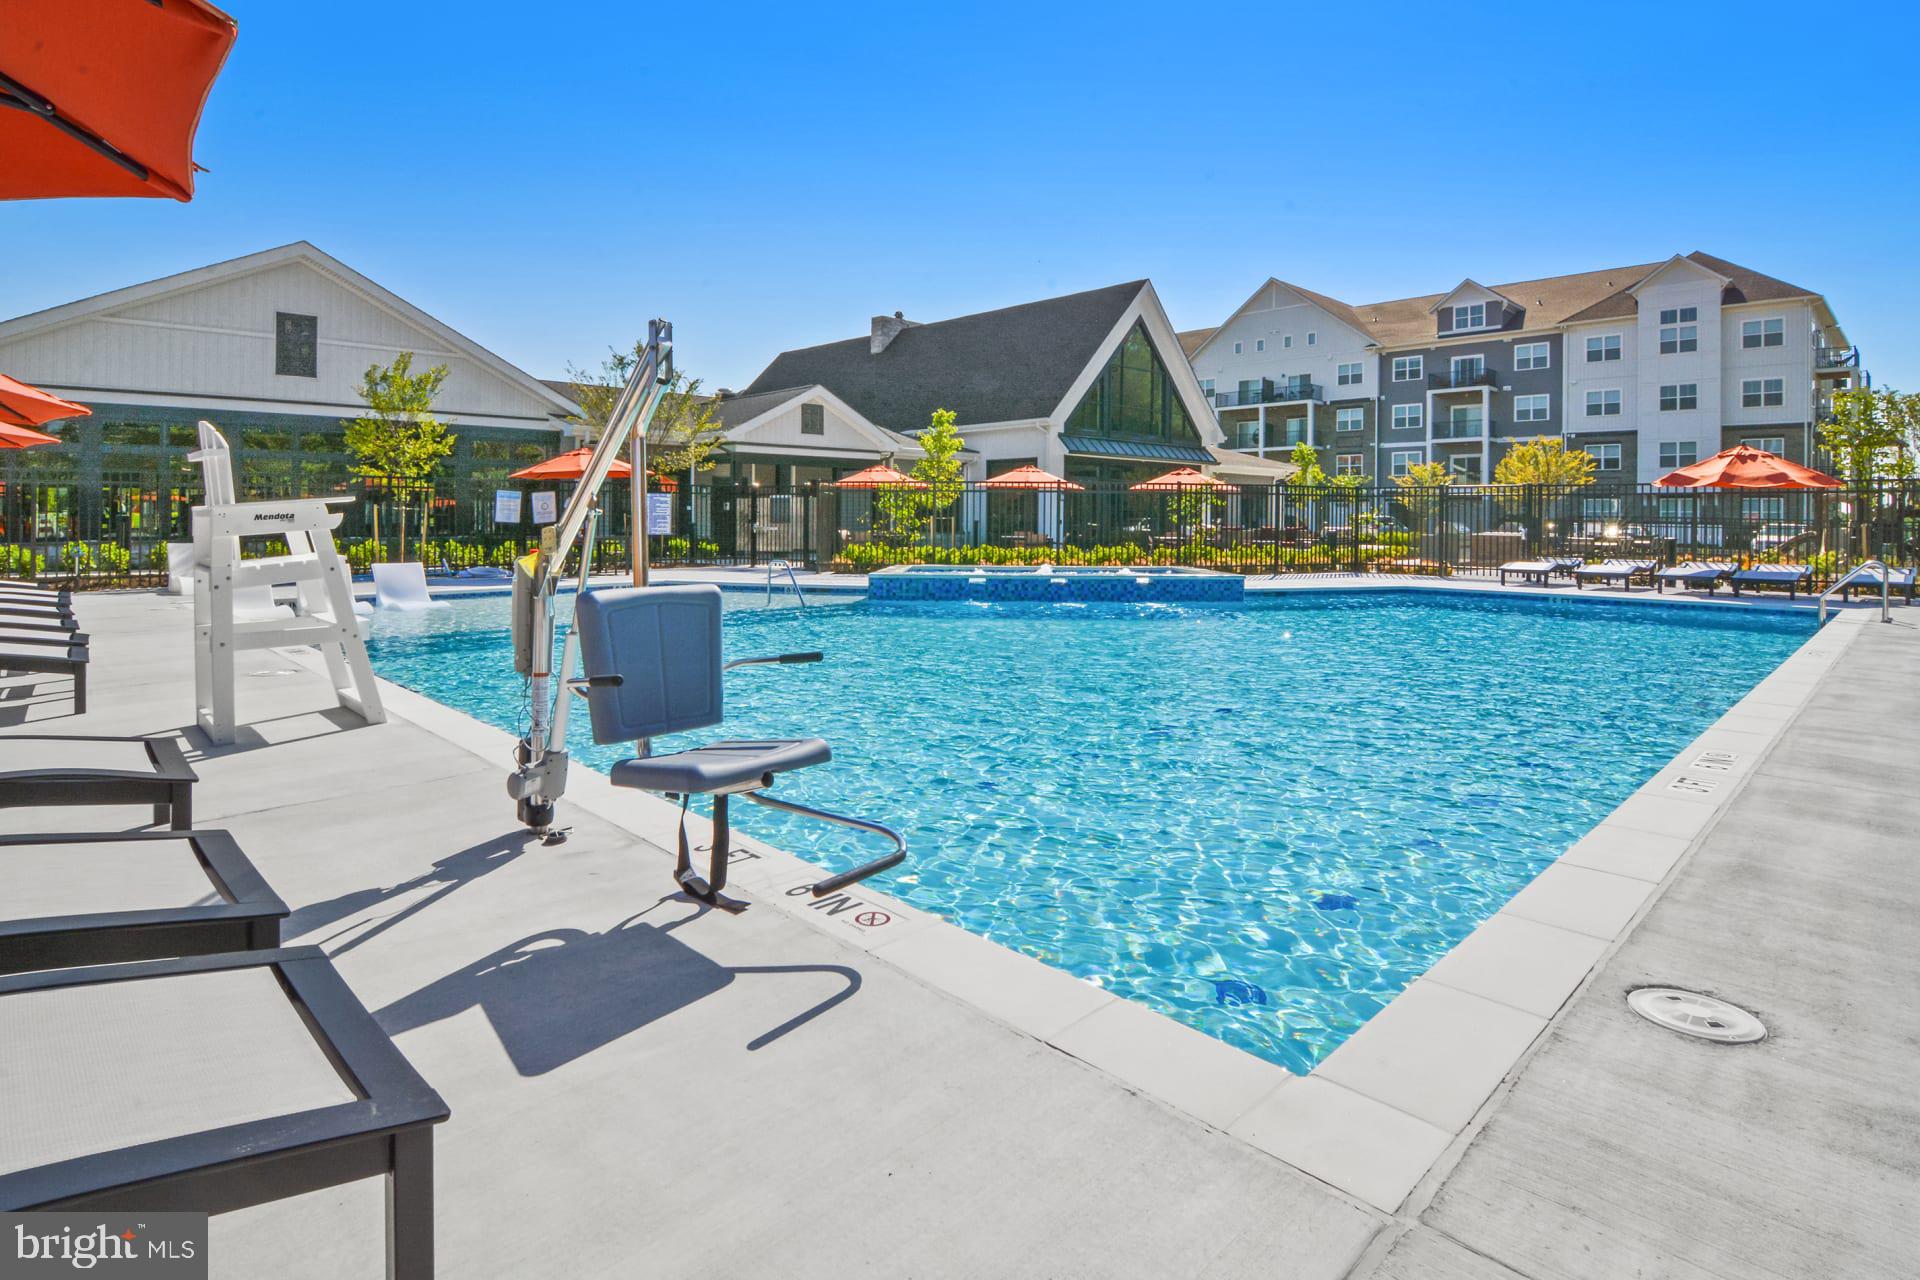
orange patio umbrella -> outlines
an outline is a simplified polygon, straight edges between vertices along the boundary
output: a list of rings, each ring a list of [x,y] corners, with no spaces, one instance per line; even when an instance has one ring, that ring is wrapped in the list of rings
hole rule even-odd
[[[19,448],[58,443],[60,438],[30,429],[50,421],[91,415],[89,407],[70,402],[0,373],[0,448]]]
[[[1707,459],[1673,471],[1655,481],[1656,485],[1664,487],[1739,489],[1839,489],[1843,483],[1836,478],[1767,451],[1741,445],[1723,451]]]
[[[980,487],[994,489],[1031,490],[1085,491],[1083,486],[1054,475],[1032,464],[1027,464],[983,481]]]
[[[579,481],[583,476],[594,451],[582,447],[532,465],[511,474],[510,479],[534,481]],[[631,464],[616,458],[609,473],[609,478],[629,478],[632,473]]]
[[[898,487],[912,489],[927,489],[928,485],[902,473],[885,464],[877,464],[831,483],[837,487],[847,489],[874,489]]]
[[[1204,474],[1191,467],[1182,467],[1154,478],[1131,485],[1129,490],[1146,492],[1165,491],[1210,490],[1220,492],[1236,492],[1238,487]]]
[[[206,99],[237,34],[234,19],[204,0],[6,0],[0,31],[0,173],[0,199],[100,196],[165,197],[187,202],[193,195],[192,143]]]

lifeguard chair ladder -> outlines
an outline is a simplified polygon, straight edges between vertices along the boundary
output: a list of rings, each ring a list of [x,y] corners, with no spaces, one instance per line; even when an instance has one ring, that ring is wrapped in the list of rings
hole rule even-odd
[[[216,427],[199,422],[199,449],[188,456],[202,468],[206,504],[193,508],[196,709],[199,727],[218,745],[235,739],[234,658],[240,651],[310,644],[323,655],[337,702],[373,725],[384,721],[384,711],[353,608],[350,572],[337,550],[332,533],[343,517],[334,508],[353,502],[353,496],[237,501],[229,445]],[[236,617],[236,594],[249,588],[293,586],[297,598],[289,616]],[[243,538],[283,537],[289,554],[241,559]]]

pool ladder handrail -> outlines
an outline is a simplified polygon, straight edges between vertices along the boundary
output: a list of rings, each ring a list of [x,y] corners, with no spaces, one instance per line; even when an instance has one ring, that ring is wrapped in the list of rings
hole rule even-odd
[[[808,607],[793,567],[790,562],[783,560],[774,560],[767,563],[766,590],[766,601],[771,604],[776,575],[783,571],[801,608]]]
[[[1861,573],[1870,569],[1878,569],[1881,591],[1881,622],[1890,624],[1890,588],[1891,570],[1882,560],[1868,559],[1850,570],[1818,596],[1818,621],[1823,625],[1826,619],[1829,597],[1849,584]]]

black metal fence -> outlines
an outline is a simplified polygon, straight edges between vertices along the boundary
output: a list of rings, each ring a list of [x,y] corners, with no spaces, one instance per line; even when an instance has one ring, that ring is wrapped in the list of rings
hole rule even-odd
[[[1343,572],[1488,573],[1509,560],[1548,554],[1808,563],[1826,581],[1868,556],[1908,566],[1920,559],[1920,485],[1905,480],[1836,491],[1673,490],[1646,486],[1462,486],[1453,488],[1245,486],[1214,492],[1137,492],[1119,484],[1068,491],[1007,491],[967,484],[934,511],[888,492],[809,486],[780,491],[724,484],[677,487],[663,496],[649,553],[658,564],[761,565],[772,560],[862,572],[896,563],[1163,563],[1258,573]],[[425,487],[403,492],[362,488],[335,535],[355,568],[400,557],[456,569],[482,564],[505,566],[536,544],[539,531],[529,494],[516,522],[497,523],[491,497],[449,497]],[[129,518],[89,539],[32,537],[44,514],[10,509],[0,544],[0,575],[80,582],[151,582],[164,578],[167,542],[187,540],[195,491],[178,486],[164,496],[148,493]],[[608,489],[597,563],[611,571],[629,565],[631,525],[625,485]]]

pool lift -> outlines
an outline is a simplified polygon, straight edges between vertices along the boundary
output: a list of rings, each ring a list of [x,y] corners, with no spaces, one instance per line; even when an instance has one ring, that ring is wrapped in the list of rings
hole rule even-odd
[[[899,833],[877,822],[817,810],[763,794],[778,773],[829,760],[827,744],[815,738],[782,742],[721,743],[655,757],[649,740],[655,734],[719,723],[721,673],[736,666],[815,662],[823,655],[809,652],[721,663],[719,656],[719,591],[713,587],[648,587],[647,537],[634,537],[634,588],[587,594],[600,515],[599,491],[626,445],[631,451],[635,511],[642,511],[648,430],[673,377],[671,324],[653,319],[639,357],[562,515],[542,530],[537,550],[515,562],[511,620],[515,669],[529,681],[529,729],[515,747],[516,768],[506,782],[520,821],[549,843],[562,838],[554,829],[557,802],[567,786],[569,694],[587,698],[598,741],[636,741],[637,757],[614,767],[615,784],[657,791],[683,802],[675,881],[691,898],[735,912],[746,905],[723,896],[731,851],[726,803],[733,794],[757,804],[878,835],[891,841],[893,850],[870,862],[804,887],[821,899],[904,861],[906,846]],[[713,833],[707,875],[694,872],[684,822],[690,793],[713,795]],[[555,598],[577,542],[576,625],[569,628],[555,666]],[[650,671],[622,672],[623,655],[647,654]],[[584,675],[573,676],[576,654],[586,658]],[[688,703],[711,709],[687,715]]]

